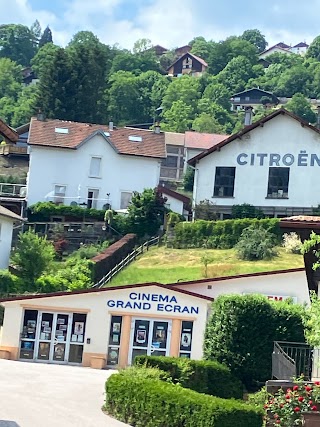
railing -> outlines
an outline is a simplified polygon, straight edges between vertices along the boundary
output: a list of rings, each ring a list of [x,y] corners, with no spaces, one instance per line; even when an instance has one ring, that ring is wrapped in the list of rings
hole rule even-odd
[[[289,342],[279,341],[274,343],[274,348],[272,356],[272,377],[281,380],[290,380],[294,377],[297,377],[303,374],[306,380],[310,380],[312,376],[314,376],[315,372],[312,373],[313,367],[313,363],[316,370],[319,357],[319,350],[315,350],[307,344],[303,343]]]
[[[159,235],[156,237],[151,239],[146,242],[134,250],[128,255],[118,264],[113,268],[103,277],[95,284],[94,283],[93,288],[102,288],[106,284],[110,282],[115,275],[119,273],[122,269],[128,265],[137,258],[136,257],[142,254],[146,251],[152,246],[159,245],[160,239]]]
[[[26,184],[6,183],[4,183],[0,182],[0,196],[5,197],[25,198],[26,196]]]
[[[28,154],[27,147],[19,147],[12,145],[0,145],[0,155],[8,155],[12,154],[19,155],[26,155]]]

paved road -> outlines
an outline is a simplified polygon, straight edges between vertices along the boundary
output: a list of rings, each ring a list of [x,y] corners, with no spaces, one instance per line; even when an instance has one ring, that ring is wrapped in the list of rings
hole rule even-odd
[[[104,384],[107,378],[113,372],[96,370],[89,368],[10,361],[0,359],[0,427],[124,427],[128,426],[105,415],[101,410],[104,400]]]

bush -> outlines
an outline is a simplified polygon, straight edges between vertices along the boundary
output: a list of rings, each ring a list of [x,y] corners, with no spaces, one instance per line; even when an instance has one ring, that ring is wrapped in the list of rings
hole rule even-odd
[[[283,245],[287,253],[300,254],[301,254],[302,244],[301,240],[297,233],[293,232],[289,232],[291,233],[285,233],[283,237]]]
[[[257,228],[253,226],[250,226],[243,231],[239,240],[235,247],[239,258],[243,260],[247,260],[252,261],[259,260],[270,259],[276,256],[278,254],[274,248],[275,244],[275,240],[273,235],[266,230],[260,227]]]
[[[243,402],[218,398],[198,393],[194,391],[185,389],[179,386],[158,380],[137,378],[130,376],[113,374],[106,383],[106,402],[105,409],[118,419],[131,425],[145,427],[235,427],[262,427],[262,413],[257,409]]]
[[[237,205],[233,205],[232,208],[232,218],[236,219],[251,218],[255,218],[260,219],[264,218],[264,214],[262,210],[257,208],[253,205],[244,203],[245,204]]]
[[[234,247],[239,240],[243,230],[251,226],[255,228],[262,228],[271,233],[274,237],[275,241],[280,242],[282,234],[279,225],[279,219],[275,218],[270,219],[240,219],[217,221],[211,221],[199,220],[192,223],[190,222],[183,222],[176,225],[174,229],[175,236],[173,242],[174,247],[179,248],[198,248],[203,247],[216,249],[226,249]]]
[[[194,181],[195,170],[189,166],[188,166],[184,175],[183,180],[183,185],[185,190],[188,191],[192,192],[193,191]]]
[[[134,249],[136,238],[136,234],[128,234],[121,239],[107,248],[106,250],[92,258],[91,260],[94,264],[93,269],[93,275],[94,283],[98,281],[103,277],[124,258]]]
[[[225,295],[217,297],[212,306],[212,314],[206,328],[204,346],[204,355],[207,360],[217,360],[229,367],[232,373],[236,376],[251,390],[255,389],[256,385],[271,378],[272,372],[271,366],[274,341],[305,342],[303,320],[305,313],[305,307],[287,302],[273,302],[261,295]]]
[[[174,383],[178,383],[185,388],[189,388],[200,393],[208,394],[224,398],[234,398],[241,399],[243,395],[243,387],[241,383],[236,377],[232,375],[229,368],[216,361],[200,361],[183,358],[176,358],[160,356],[137,356],[134,363],[138,366],[155,367],[168,373]]]
[[[0,296],[7,296],[8,294],[15,293],[19,292],[21,286],[21,282],[19,278],[11,273],[7,270],[0,270]]]
[[[165,381],[171,382],[172,380],[168,372],[163,371],[156,367],[147,367],[144,365],[142,366],[131,366],[124,369],[119,372],[119,376],[120,375],[137,379],[149,379]]]
[[[28,220],[31,222],[49,222],[52,215],[53,216],[64,216],[66,221],[72,220],[73,221],[83,221],[84,218],[99,221],[103,221],[105,212],[104,210],[91,209],[83,208],[79,206],[56,205],[52,202],[38,202],[28,208],[27,212]]]

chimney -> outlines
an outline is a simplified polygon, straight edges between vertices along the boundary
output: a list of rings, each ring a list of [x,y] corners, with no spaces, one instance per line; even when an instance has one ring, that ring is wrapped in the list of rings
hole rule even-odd
[[[253,109],[250,105],[249,107],[246,107],[245,112],[245,116],[244,125],[247,126],[251,125],[252,123],[252,113]]]
[[[114,127],[114,125],[113,121],[109,121],[109,130],[112,131],[113,131]]]
[[[154,128],[154,133],[156,134],[160,134],[160,123],[158,122],[156,122]]]
[[[37,114],[37,116],[36,116],[38,121],[45,121],[45,117],[44,112],[43,114],[41,110],[39,110]]]

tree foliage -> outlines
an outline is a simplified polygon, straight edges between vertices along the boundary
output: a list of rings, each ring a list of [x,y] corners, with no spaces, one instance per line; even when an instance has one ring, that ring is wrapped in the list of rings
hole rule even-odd
[[[265,229],[261,227],[258,228],[253,226],[250,226],[242,232],[241,236],[235,248],[240,259],[251,261],[256,260],[271,259],[277,255],[275,248],[275,241],[274,236]]]
[[[4,24],[0,26],[0,58],[8,58],[14,61],[23,66],[28,66],[36,52],[37,46],[37,40],[35,34],[27,27],[23,25],[17,24]]]
[[[290,111],[298,116],[302,119],[306,121],[311,123],[315,123],[316,121],[316,115],[312,109],[309,102],[308,101],[304,96],[304,95],[300,93],[295,93],[297,94],[294,94],[291,100],[286,104],[286,108]]]

